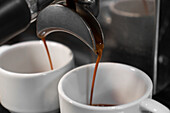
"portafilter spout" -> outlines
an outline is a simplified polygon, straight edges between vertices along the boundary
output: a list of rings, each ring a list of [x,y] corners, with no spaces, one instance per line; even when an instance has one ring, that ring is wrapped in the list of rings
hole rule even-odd
[[[41,33],[44,31],[48,31],[48,33],[43,32],[45,33],[47,35],[53,32],[57,32],[59,31],[68,33],[76,37],[82,41],[96,53],[97,53],[97,48],[98,48],[96,44],[99,43],[97,44],[103,43],[104,38],[103,33],[99,24],[95,17],[86,9],[81,7],[78,4],[76,7],[76,11],[73,10],[63,5],[58,4],[54,4],[47,7],[39,13],[38,17],[37,18],[37,35]]]

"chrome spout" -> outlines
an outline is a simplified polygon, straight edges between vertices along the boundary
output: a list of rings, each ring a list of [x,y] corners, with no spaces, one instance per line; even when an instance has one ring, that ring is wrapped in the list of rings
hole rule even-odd
[[[76,7],[76,11],[74,11],[69,8],[59,4],[55,4],[47,7],[42,11],[39,14],[37,18],[37,34],[39,34],[43,31],[47,30],[51,31],[46,34],[47,35],[53,32],[65,32],[70,34],[76,37],[82,41],[91,49],[96,53],[96,48],[97,50],[96,44],[96,40],[98,40],[102,42],[102,44],[104,39],[103,34],[101,28],[95,17],[87,10],[78,6]],[[99,37],[96,37],[94,36],[94,34]],[[89,25],[89,22],[93,22],[91,23]],[[100,39],[95,39],[98,38]],[[91,20],[88,20],[89,19]]]

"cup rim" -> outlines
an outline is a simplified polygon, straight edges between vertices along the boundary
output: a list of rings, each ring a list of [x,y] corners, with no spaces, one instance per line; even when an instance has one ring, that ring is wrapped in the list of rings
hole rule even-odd
[[[148,16],[147,14],[142,14],[142,15],[138,13],[127,12],[125,11],[119,10],[114,6],[117,5],[119,3],[130,1],[135,1],[137,0],[121,0],[119,1],[115,1],[111,7],[110,5],[110,9],[118,15],[129,17],[134,17],[138,18],[139,17],[143,17],[152,16],[153,14],[153,12],[150,12]],[[152,0],[148,0],[146,1],[152,2]],[[139,1],[137,1],[137,2],[138,2]]]
[[[152,82],[148,75],[144,72],[137,68],[126,64],[113,62],[100,62],[99,65],[116,65],[130,67],[128,68],[134,71],[139,71],[139,72],[144,74],[144,80],[149,84],[147,89],[144,95],[137,100],[131,102],[127,104],[125,104],[114,106],[108,106],[102,107],[96,106],[92,106],[80,103],[74,100],[73,100],[67,96],[64,92],[62,87],[64,79],[65,79],[71,74],[69,73],[75,72],[75,71],[86,67],[90,67],[95,65],[95,63],[88,64],[80,66],[71,70],[64,75],[60,80],[58,85],[59,99],[60,97],[60,96],[69,103],[73,104],[74,105],[85,109],[96,110],[111,110],[116,109],[118,110],[124,108],[128,108],[128,107],[136,105],[138,103],[142,102],[142,100],[146,99],[149,95],[150,97],[153,87]]]
[[[65,65],[63,65],[60,67],[56,69],[46,71],[42,72],[32,73],[22,73],[9,71],[0,67],[0,71],[5,72],[3,73],[8,73],[8,76],[14,77],[25,78],[30,78],[31,76],[31,79],[34,75],[34,77],[42,75],[40,76],[42,76],[52,72],[60,70],[66,67],[67,66],[66,64],[69,64],[71,63],[74,57],[73,53],[71,49],[65,45],[58,42],[57,42],[46,40],[46,43],[52,43],[50,44],[55,45],[65,48],[63,49],[67,49],[70,53],[71,55],[69,56],[71,56]],[[41,40],[33,40],[29,41],[25,41],[21,42],[11,45],[8,45],[10,46],[6,49],[8,50],[2,51],[2,53],[0,53],[0,55],[8,51],[11,51],[17,47],[21,47],[26,45],[30,45],[40,43],[38,44],[43,44],[43,41]]]

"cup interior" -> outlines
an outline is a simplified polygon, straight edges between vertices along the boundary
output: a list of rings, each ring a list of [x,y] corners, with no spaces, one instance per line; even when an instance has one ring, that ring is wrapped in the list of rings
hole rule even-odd
[[[5,51],[0,54],[0,67],[5,70],[7,71],[19,73],[36,73],[48,71],[50,70],[50,65],[46,51],[44,45],[42,41],[27,41],[29,42],[24,42],[12,45]],[[69,62],[70,62],[73,57],[73,55],[70,49],[64,45],[61,44],[56,42],[47,41],[48,48],[50,53],[54,69],[56,69],[60,68]]]
[[[112,104],[117,105],[126,104],[134,101],[144,96],[148,90],[151,90],[151,82],[148,76],[143,72],[133,67],[121,64],[111,63],[100,63],[96,78],[94,89],[93,104]],[[60,80],[59,87],[59,92],[61,96],[66,97],[66,100],[70,101],[74,101],[83,104],[89,104],[90,95],[92,78],[93,73],[95,64],[89,64],[91,65],[87,65],[80,67],[79,67],[69,72]]]

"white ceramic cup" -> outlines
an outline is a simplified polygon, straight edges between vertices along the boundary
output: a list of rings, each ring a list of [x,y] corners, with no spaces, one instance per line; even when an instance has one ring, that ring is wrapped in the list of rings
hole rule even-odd
[[[10,46],[0,47],[1,52],[0,53],[0,100],[2,105],[6,108],[13,113],[51,113],[56,112],[59,108],[58,90],[57,89],[59,80],[66,72],[70,70],[74,67],[74,63],[73,54],[71,50],[66,46],[56,42],[48,41],[47,42],[53,64],[54,70],[50,70],[50,66],[44,45],[42,41],[29,41],[27,42],[23,42],[16,44]]]
[[[138,69],[134,67],[123,64],[115,63],[100,63],[94,88],[93,104],[116,104],[116,106],[104,107],[86,105],[90,103],[89,101],[91,86],[92,77],[94,69],[95,64],[90,64],[75,68],[64,75],[61,79],[58,86],[59,94],[60,105],[60,109],[61,113],[141,113],[145,112],[158,113],[170,113],[169,109],[155,100],[151,99],[152,95],[152,83],[149,77],[145,73]]]

